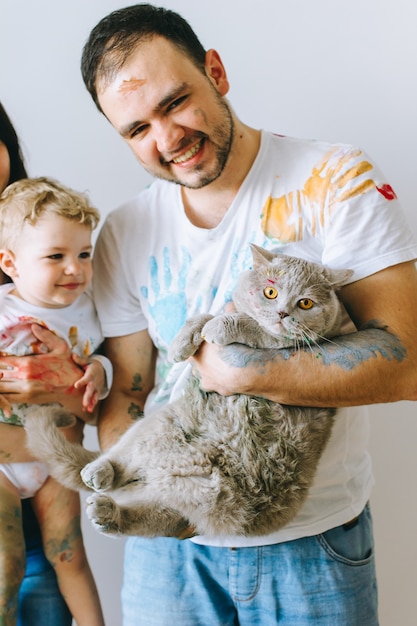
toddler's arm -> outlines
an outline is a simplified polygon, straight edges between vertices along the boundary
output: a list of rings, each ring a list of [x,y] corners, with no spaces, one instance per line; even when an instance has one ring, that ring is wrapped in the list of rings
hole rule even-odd
[[[113,374],[111,362],[108,358],[102,355],[95,354],[91,354],[87,362],[73,353],[73,358],[76,363],[84,368],[84,375],[73,385],[78,390],[84,389],[83,400],[83,410],[92,414],[99,400],[106,398],[111,388]]]

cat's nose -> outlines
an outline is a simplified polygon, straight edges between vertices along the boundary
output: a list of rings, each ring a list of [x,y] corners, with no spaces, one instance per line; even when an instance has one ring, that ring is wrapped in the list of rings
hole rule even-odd
[[[282,319],[288,316],[288,313],[284,311],[279,311],[278,314],[280,318],[281,319]]]

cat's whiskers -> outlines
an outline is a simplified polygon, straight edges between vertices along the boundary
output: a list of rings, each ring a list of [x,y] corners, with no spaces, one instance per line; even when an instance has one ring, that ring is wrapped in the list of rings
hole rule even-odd
[[[322,343],[326,342],[331,344],[336,345],[336,342],[331,339],[313,331],[305,327],[305,331],[303,328],[304,342],[304,348],[308,347],[311,353],[315,354],[314,348],[321,350],[322,348]],[[305,325],[300,324],[301,327]],[[299,346],[296,347],[299,349]]]
[[[329,338],[321,335],[317,334],[317,337],[320,341],[330,343],[334,345],[338,345],[336,342]]]
[[[308,348],[313,355],[315,353],[314,348],[320,348],[319,340],[324,340],[326,339],[311,329],[306,325],[299,321],[297,321],[297,331],[298,329],[295,345],[296,350],[300,351],[299,350]]]

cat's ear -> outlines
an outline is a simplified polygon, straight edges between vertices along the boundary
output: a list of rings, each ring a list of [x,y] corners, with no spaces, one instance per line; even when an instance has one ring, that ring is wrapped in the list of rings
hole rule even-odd
[[[251,242],[250,246],[252,254],[254,268],[258,268],[263,267],[270,264],[273,259],[277,256],[276,253],[271,252],[260,247],[252,243]]]
[[[332,286],[336,289],[340,287],[346,283],[350,279],[354,273],[354,271],[349,269],[331,269],[326,267],[324,269],[326,278]]]

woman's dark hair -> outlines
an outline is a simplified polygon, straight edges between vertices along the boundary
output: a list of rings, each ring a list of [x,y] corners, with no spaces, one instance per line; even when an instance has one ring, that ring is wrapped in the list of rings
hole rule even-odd
[[[149,40],[154,36],[161,36],[172,42],[176,46],[204,73],[206,52],[190,25],[178,14],[170,10],[148,4],[138,4],[114,11],[100,21],[91,32],[83,50],[81,62],[81,71],[84,82],[97,107],[101,111],[97,95],[97,84],[98,80],[110,81],[117,71],[121,68],[140,42],[145,40]]]
[[[10,176],[8,184],[27,177],[27,174],[20,146],[18,137],[9,117],[1,103],[0,104],[0,140],[6,147],[8,151],[10,160]]]

